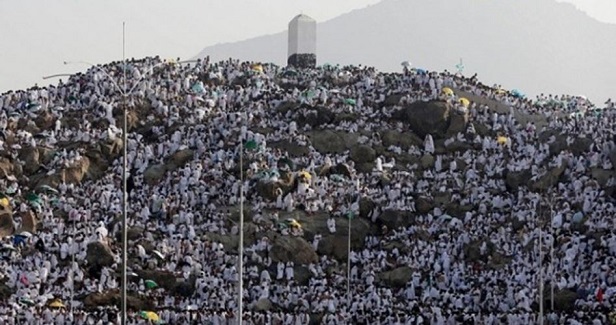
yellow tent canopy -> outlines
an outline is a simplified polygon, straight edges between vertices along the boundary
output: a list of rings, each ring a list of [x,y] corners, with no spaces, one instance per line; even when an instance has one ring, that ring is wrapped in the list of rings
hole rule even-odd
[[[470,101],[466,98],[461,98],[459,99],[460,105],[461,103],[464,107],[468,107],[470,105]]]
[[[50,307],[55,308],[64,308],[65,306],[60,299],[56,299],[47,305]]]
[[[442,93],[447,96],[453,96],[454,94],[453,90],[451,89],[452,88],[446,87],[442,89]]]
[[[497,143],[501,145],[504,145],[508,143],[509,141],[509,139],[507,137],[503,136],[499,136],[497,139]]]

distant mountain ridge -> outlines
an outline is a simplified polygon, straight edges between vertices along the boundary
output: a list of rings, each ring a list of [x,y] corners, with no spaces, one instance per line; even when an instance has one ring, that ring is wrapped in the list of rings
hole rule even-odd
[[[585,95],[597,102],[616,97],[616,25],[599,22],[571,5],[550,0],[385,0],[380,3],[348,13],[318,25],[318,64],[363,64],[387,71],[401,71],[400,62],[410,60],[414,66],[432,70],[455,70],[455,66],[463,57],[465,67],[464,74],[469,75],[476,73],[487,82],[501,84],[505,87],[518,89],[531,95],[541,93]],[[262,61],[285,65],[287,53],[287,31],[234,43],[220,44],[205,48],[197,57],[210,55],[215,61],[232,57],[244,60]]]

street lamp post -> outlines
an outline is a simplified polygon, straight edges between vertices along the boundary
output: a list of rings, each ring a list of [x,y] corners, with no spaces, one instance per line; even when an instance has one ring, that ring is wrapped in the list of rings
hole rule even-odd
[[[240,133],[240,151],[239,155],[240,167],[240,208],[239,233],[238,254],[238,271],[239,275],[238,284],[238,325],[242,325],[243,321],[243,253],[244,231],[244,205],[243,172],[243,155],[244,147],[243,138]]]
[[[121,325],[127,325],[127,221],[128,199],[127,178],[128,180],[128,156],[127,152],[128,138],[128,105],[127,101],[129,97],[143,79],[147,76],[157,67],[165,63],[163,62],[154,65],[139,78],[131,89],[127,91],[126,82],[127,81],[126,74],[125,37],[125,23],[123,23],[123,64],[122,87],[120,87],[113,77],[103,68],[91,63],[84,61],[65,61],[63,65],[80,64],[87,65],[99,71],[107,78],[108,78],[114,87],[122,95],[123,143],[123,161],[122,190],[123,194],[122,205],[122,249],[121,284]],[[43,77],[44,80],[52,78],[66,76],[72,76],[69,74],[56,74]]]

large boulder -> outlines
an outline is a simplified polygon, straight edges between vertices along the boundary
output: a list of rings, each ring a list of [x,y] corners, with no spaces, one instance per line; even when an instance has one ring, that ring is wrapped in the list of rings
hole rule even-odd
[[[409,124],[411,130],[421,138],[423,138],[429,134],[436,138],[443,138],[445,137],[450,125],[452,111],[452,107],[445,101],[430,101],[428,102],[418,101],[408,105],[399,111],[395,112],[392,116],[393,119],[399,121]]]
[[[87,248],[87,252],[86,259],[89,265],[94,268],[99,269],[106,266],[108,267],[114,265],[114,255],[110,248],[108,244],[98,241],[88,243]]]
[[[183,166],[190,161],[191,161],[194,156],[194,151],[190,149],[185,149],[183,150],[179,150],[167,157],[165,166],[167,171],[172,171],[178,168]]]
[[[161,164],[155,164],[157,165],[152,165],[147,168],[144,173],[144,181],[148,184],[153,185],[157,183],[162,179],[166,172],[166,170],[165,165]]]
[[[300,237],[290,236],[276,236],[270,252],[271,259],[276,262],[288,262],[290,261],[296,264],[304,265],[318,262],[318,257],[313,247],[304,239]]]
[[[353,174],[354,173],[352,168],[348,165],[344,163],[340,163],[323,170],[320,174],[323,176],[340,175],[344,176],[345,177],[351,178]]]
[[[148,280],[153,280],[159,287],[163,288],[168,291],[171,292],[175,291],[176,287],[179,283],[176,278],[176,277],[172,272],[159,270],[136,270],[135,272],[141,279]]]
[[[262,298],[255,303],[253,309],[256,311],[265,312],[269,311],[272,307],[272,302],[267,298]]]
[[[394,288],[400,288],[404,287],[408,284],[412,277],[412,269],[408,267],[404,266],[403,267],[399,267],[389,271],[383,272],[378,274],[377,278],[383,285]]]
[[[318,151],[323,154],[334,153],[343,153],[346,149],[346,144],[344,140],[339,133],[331,130],[326,130],[322,131],[316,131],[312,133],[310,137],[312,146]]]
[[[607,170],[599,168],[592,168],[591,173],[592,177],[598,182],[601,187],[605,187],[607,184],[610,178],[616,176],[616,172],[613,170]]]
[[[19,159],[23,161],[24,163],[23,169],[25,173],[30,174],[34,173],[39,169],[40,165],[39,154],[39,150],[35,147],[27,146],[19,149]]]
[[[5,237],[10,236],[15,232],[14,221],[12,216],[12,212],[9,210],[0,210],[0,238],[4,238]]]
[[[426,214],[432,212],[435,206],[434,201],[431,199],[423,196],[418,198],[415,201],[415,205],[416,211],[420,214]]]
[[[122,154],[123,146],[123,142],[121,138],[117,137],[113,139],[109,139],[105,141],[101,141],[99,144],[99,149],[102,154],[108,157],[116,157],[121,154]]]
[[[376,154],[375,150],[371,147],[366,145],[359,145],[351,148],[350,154],[350,158],[356,163],[373,163],[376,158]]]
[[[456,110],[452,110],[450,117],[449,126],[446,133],[450,136],[455,135],[459,133],[466,133],[467,124],[469,119],[468,111],[462,112]]]
[[[505,175],[505,182],[509,190],[514,191],[518,191],[519,187],[527,185],[532,176],[531,170],[524,170],[515,172],[511,171],[507,171]]]
[[[96,309],[99,307],[110,306],[114,305],[119,307],[121,304],[121,294],[119,289],[115,289],[100,293],[92,293],[86,296],[83,301],[84,307],[88,309]],[[127,297],[127,304],[130,309],[139,310],[151,310],[155,309],[155,305],[154,301],[145,297],[129,294]]]
[[[387,210],[382,212],[378,218],[382,223],[390,229],[398,229],[400,226],[405,228],[413,224],[415,220],[414,221],[413,215],[407,211]]]
[[[421,167],[424,169],[430,169],[434,167],[435,160],[434,156],[428,153],[423,156],[422,157],[420,160]]]
[[[12,162],[8,159],[3,157],[0,157],[0,176],[4,177],[13,176],[17,177],[21,176],[21,173],[23,169],[21,166],[17,165],[17,166]]]
[[[297,143],[286,140],[282,140],[280,141],[268,143],[268,147],[280,149],[284,152],[286,152],[292,157],[303,157],[309,154],[310,152],[309,148],[305,146],[302,146]]]
[[[277,196],[277,190],[282,188],[279,182],[274,182],[265,180],[261,180],[256,183],[254,188],[256,192],[260,196],[266,200],[271,201],[276,200]]]
[[[554,167],[548,171],[535,182],[531,184],[531,188],[535,191],[545,191],[552,187],[556,185],[561,177],[565,170],[566,163],[564,161],[561,167]]]
[[[38,224],[36,216],[31,210],[22,213],[21,214],[22,223],[20,232],[25,231],[29,232],[33,234],[36,233],[37,229],[37,224]]]
[[[318,246],[317,251],[320,255],[324,255],[332,257],[342,261],[346,261],[348,257],[348,251],[349,245],[348,240],[348,236],[344,235],[337,235],[333,236],[331,235],[325,237],[320,240]],[[351,248],[353,248],[353,244],[351,242]]]
[[[326,108],[318,107],[312,107],[305,105],[302,107],[306,109],[305,113],[298,116],[297,119],[298,126],[308,125],[313,128],[324,125],[329,124],[333,122],[335,118],[335,114],[330,110]]]
[[[412,132],[400,132],[396,130],[387,129],[380,132],[380,136],[383,146],[388,147],[393,146],[398,146],[404,150],[408,150],[412,146],[422,146],[424,141]]]

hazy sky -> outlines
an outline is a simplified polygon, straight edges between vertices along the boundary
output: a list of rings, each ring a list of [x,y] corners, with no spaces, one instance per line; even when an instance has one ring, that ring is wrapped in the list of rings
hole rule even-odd
[[[165,58],[191,58],[206,46],[218,43],[232,42],[285,30],[288,22],[293,16],[301,12],[308,14],[320,22],[331,19],[341,14],[377,3],[381,0],[173,0],[0,0],[0,93],[10,89],[22,89],[37,83],[41,85],[50,83],[42,80],[41,76],[85,70],[85,66],[64,66],[62,61],[84,61],[99,63],[122,59],[122,22],[126,21],[127,56],[136,58],[151,55],[159,55]],[[574,3],[596,19],[616,24],[616,0],[557,0]],[[477,0],[482,1],[511,1],[507,0]]]

